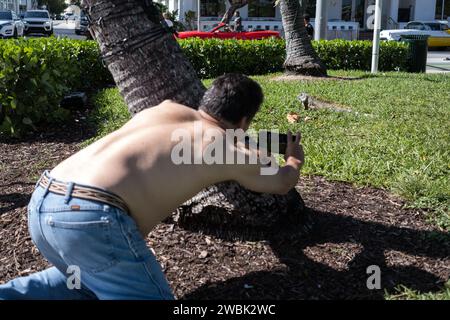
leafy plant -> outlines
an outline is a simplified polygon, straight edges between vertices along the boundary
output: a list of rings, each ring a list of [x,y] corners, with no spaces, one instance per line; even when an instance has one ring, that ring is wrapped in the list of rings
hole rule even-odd
[[[33,39],[13,39],[0,41],[0,132],[15,136],[35,128],[37,124],[58,122],[65,119],[68,112],[58,106],[65,93],[81,89],[99,88],[113,83],[112,77],[101,60],[97,42],[51,38]],[[285,43],[283,39],[267,39],[255,41],[230,39],[226,40],[194,38],[179,40],[180,45],[201,78],[213,78],[228,72],[238,72],[250,75],[258,75],[281,71],[285,57]],[[369,70],[371,57],[371,41],[362,41],[333,40],[313,42],[313,45],[328,69],[349,69]],[[407,44],[392,42],[382,42],[380,52],[380,70],[407,70]]]
[[[179,41],[181,47],[194,66],[199,76],[203,78],[212,78],[227,72],[240,72],[246,74],[256,75],[282,71],[285,58],[285,40],[272,38],[254,41],[230,39],[225,40],[217,39],[206,39],[192,38]],[[371,41],[350,41],[338,39],[329,41],[313,41],[313,46],[321,59],[328,69],[359,70],[370,70],[372,45]],[[408,48],[406,44],[397,42],[381,42],[379,69],[383,71],[405,71],[407,67],[407,52]]]
[[[94,42],[52,38],[43,38],[39,39],[19,39],[0,41],[0,132],[15,136],[19,136],[26,131],[35,128],[37,124],[58,122],[63,120],[68,116],[68,111],[59,107],[59,103],[66,93],[70,91],[98,86],[111,81],[111,77],[100,61],[98,47]]]

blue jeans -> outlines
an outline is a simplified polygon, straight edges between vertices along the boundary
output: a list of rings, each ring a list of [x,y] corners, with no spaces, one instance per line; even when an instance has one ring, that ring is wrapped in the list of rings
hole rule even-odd
[[[143,299],[174,300],[173,294],[157,260],[148,248],[133,219],[120,209],[97,201],[85,200],[71,197],[70,190],[65,196],[52,193],[37,184],[28,207],[28,225],[32,240],[42,254],[55,267],[24,277],[18,278],[0,286],[0,299],[57,299],[61,300],[72,299]]]

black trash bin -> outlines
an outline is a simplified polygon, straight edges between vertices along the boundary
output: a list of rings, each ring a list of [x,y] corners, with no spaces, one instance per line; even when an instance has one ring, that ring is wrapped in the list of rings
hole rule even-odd
[[[409,44],[408,59],[408,72],[425,72],[426,70],[427,57],[428,47],[428,41],[429,35],[402,35],[400,40]]]

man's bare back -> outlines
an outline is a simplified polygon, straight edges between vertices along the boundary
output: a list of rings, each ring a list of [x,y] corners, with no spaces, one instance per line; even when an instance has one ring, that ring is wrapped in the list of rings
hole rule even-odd
[[[261,175],[262,162],[241,164],[226,161],[209,164],[176,163],[173,158],[173,149],[180,142],[173,138],[173,132],[181,130],[187,135],[191,146],[190,152],[193,156],[198,151],[199,139],[201,156],[212,140],[207,132],[214,131],[219,137],[225,139],[226,129],[238,129],[247,130],[257,109],[245,110],[253,105],[258,108],[261,101],[250,100],[247,102],[230,100],[233,94],[239,95],[239,84],[234,90],[215,82],[213,88],[206,93],[199,111],[167,100],[156,106],[139,113],[121,128],[101,139],[67,159],[52,170],[50,174],[55,179],[103,188],[121,197],[126,203],[142,234],[147,235],[155,225],[166,217],[180,205],[207,186],[223,181],[234,180],[252,191],[279,194],[287,193],[297,182],[300,168],[303,162],[303,152],[301,148],[299,135],[295,142],[289,141],[285,157],[287,164],[272,175]],[[224,154],[230,149],[236,154],[244,155],[247,159],[252,155],[261,160],[257,149],[245,148],[242,144],[224,143]],[[261,89],[251,81],[244,78],[238,81],[247,81],[257,90]],[[244,112],[248,112],[249,117],[234,115]],[[227,116],[221,112],[230,112]],[[256,94],[255,99],[261,99]],[[228,81],[226,76],[223,81]]]
[[[235,133],[246,131],[264,99],[262,89],[256,82],[243,75],[229,74],[217,78],[205,93],[198,111],[169,101],[139,113],[121,128],[75,154],[41,177],[28,206],[30,236],[40,251],[55,267],[0,285],[0,298],[35,297],[78,299],[82,298],[117,299],[173,299],[173,294],[159,264],[148,248],[144,238],[153,227],[186,201],[206,186],[222,181],[234,180],[252,191],[284,194],[296,185],[303,160],[303,153],[298,134],[294,142],[289,132],[285,157],[286,163],[283,167],[269,166],[263,160],[276,161],[253,146],[234,140]],[[81,271],[82,290],[69,290],[65,272],[75,264]],[[93,191],[90,187],[102,188],[116,195]],[[117,206],[117,211],[111,210],[111,206]]]
[[[197,165],[176,165],[171,158],[172,149],[179,141],[172,141],[172,132],[177,129],[187,129],[194,138],[194,127],[201,127],[203,132],[209,129],[224,130],[207,115],[188,107],[167,100],[157,106],[146,110],[138,114],[121,128],[101,139],[62,162],[51,171],[51,176],[62,181],[68,181],[103,188],[121,197],[127,204],[142,234],[148,234],[153,227],[172,212],[181,204],[205,187],[225,180],[237,180],[249,168],[244,165],[201,164]],[[265,181],[260,181],[263,185],[259,186],[247,186],[256,191],[269,192],[273,182],[268,181],[269,185],[264,185]],[[274,189],[272,193],[281,193]],[[266,180],[275,179],[269,176]],[[240,183],[246,184],[244,180]],[[208,141],[202,144],[207,145]]]
[[[51,176],[62,181],[69,181],[103,188],[121,197],[127,204],[142,233],[147,234],[155,224],[164,218],[180,204],[188,199],[204,187],[228,178],[226,171],[220,169],[213,165],[175,165],[171,159],[171,152],[177,141],[171,141],[171,134],[174,130],[183,128],[193,133],[194,124],[201,124],[203,128],[212,128],[211,124],[201,117],[199,112],[190,108],[169,101],[165,101],[159,105],[138,114],[121,128],[101,139],[67,159],[60,164],[51,171]]]

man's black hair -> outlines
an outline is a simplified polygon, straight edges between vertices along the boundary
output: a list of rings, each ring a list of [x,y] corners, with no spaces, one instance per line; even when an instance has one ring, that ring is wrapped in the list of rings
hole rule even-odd
[[[234,73],[229,73],[215,79],[211,87],[205,93],[201,102],[199,109],[219,120],[224,120],[233,124],[238,124],[245,116],[249,121],[254,117],[263,101],[263,93],[259,84],[245,75]]]
[[[303,16],[304,20],[306,20],[308,23],[310,20],[310,15],[308,14],[304,14]]]

